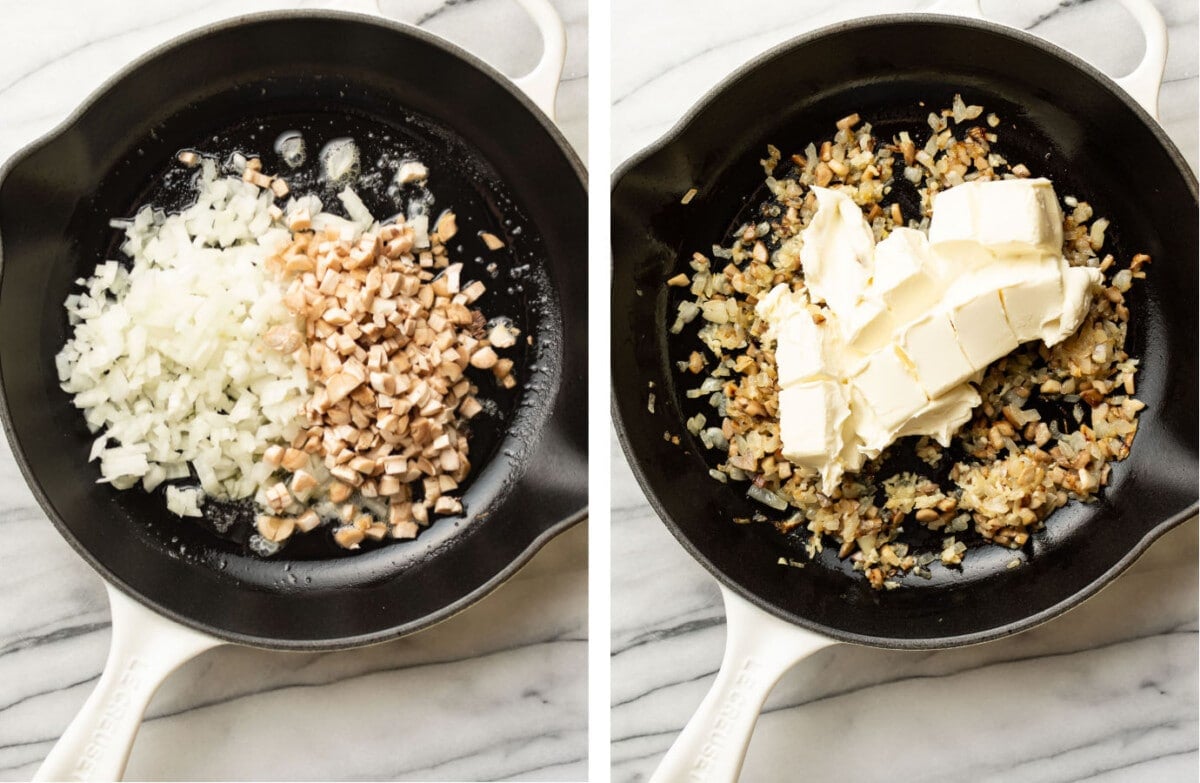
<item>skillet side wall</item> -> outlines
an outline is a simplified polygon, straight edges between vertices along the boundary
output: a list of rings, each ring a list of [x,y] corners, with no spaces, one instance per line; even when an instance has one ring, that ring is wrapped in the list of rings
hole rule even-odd
[[[991,25],[907,17],[849,23],[787,45],[748,66],[715,91],[678,130],[616,177],[613,193],[613,347],[614,409],[622,442],[650,501],[682,544],[721,580],[783,619],[844,640],[895,647],[932,647],[981,641],[1019,631],[1073,606],[1119,572],[1157,535],[1183,518],[1196,501],[1196,364],[1197,214],[1195,181],[1174,148],[1077,60],[1065,61],[1041,44]],[[1129,304],[1136,317],[1127,344],[1143,364],[1137,396],[1148,403],[1130,458],[1114,468],[1112,485],[1097,504],[1061,509],[1030,545],[1028,562],[1010,572],[1006,549],[972,550],[962,570],[939,570],[931,581],[907,578],[896,591],[874,592],[828,550],[803,569],[778,567],[780,556],[805,560],[796,539],[784,539],[768,525],[735,525],[730,521],[765,509],[744,497],[744,485],[715,483],[706,473],[714,462],[687,433],[682,420],[705,407],[684,398],[679,376],[673,365],[697,346],[666,335],[678,298],[669,298],[663,281],[685,267],[687,257],[723,241],[735,215],[762,197],[760,160],[771,142],[786,155],[831,134],[836,119],[857,111],[885,138],[901,129],[926,128],[927,112],[949,106],[955,92],[1001,117],[1001,148],[1008,158],[1054,180],[1060,194],[1073,193],[1113,220],[1105,247],[1125,263],[1136,252],[1150,252],[1155,263]],[[648,383],[656,385],[657,410],[647,411]],[[692,186],[700,192],[688,206],[678,202]],[[682,449],[664,441],[664,431],[681,437]]]
[[[101,572],[162,613],[232,641],[282,648],[343,647],[391,638],[432,624],[482,596],[515,570],[545,539],[581,518],[586,502],[586,415],[564,391],[586,385],[586,197],[581,168],[561,141],[509,90],[426,34],[330,15],[295,14],[224,25],[156,54],[116,81],[61,134],[29,152],[13,167],[0,190],[0,227],[4,252],[0,281],[0,359],[9,433],[19,462],[39,499],[71,543]],[[95,467],[84,466],[91,438],[56,382],[53,359],[66,335],[62,304],[74,279],[94,265],[94,240],[82,232],[127,211],[151,177],[176,150],[265,110],[301,113],[316,102],[391,120],[411,109],[446,129],[447,149],[465,148],[481,162],[457,161],[485,194],[509,194],[515,207],[489,203],[524,228],[521,261],[530,264],[527,298],[539,316],[526,326],[536,342],[511,427],[490,464],[479,465],[465,500],[470,518],[440,520],[414,542],[397,542],[354,558],[291,562],[258,560],[230,550],[198,527],[168,515],[158,498],[94,485]]]

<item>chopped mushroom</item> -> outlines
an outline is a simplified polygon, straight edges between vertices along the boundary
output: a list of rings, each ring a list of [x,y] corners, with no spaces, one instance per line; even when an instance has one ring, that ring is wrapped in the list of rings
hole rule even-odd
[[[489,369],[495,366],[499,358],[490,346],[484,346],[480,348],[471,356],[470,363],[473,367],[480,369]]]
[[[299,495],[317,487],[318,483],[315,477],[310,473],[303,469],[299,469],[293,474],[290,486],[292,493]]]
[[[402,522],[392,526],[392,534],[394,538],[401,539],[411,539],[416,537],[419,531],[418,525],[413,522]]]
[[[519,334],[519,331],[505,323],[498,323],[489,331],[488,338],[489,343],[495,348],[503,349],[511,347],[516,344],[516,338]]]
[[[456,215],[451,211],[447,210],[440,217],[435,228],[434,235],[435,240],[443,244],[454,236],[457,232]]]
[[[285,451],[284,447],[277,445],[272,445],[265,450],[263,457],[265,463],[274,467],[280,466]]]
[[[320,518],[315,511],[310,509],[295,519],[295,527],[302,532],[307,533],[320,526],[321,522]]]
[[[284,219],[294,237],[270,262],[285,287],[284,301],[301,327],[278,326],[264,336],[264,343],[276,351],[293,353],[308,372],[313,391],[302,411],[304,426],[286,447],[272,447],[263,462],[292,474],[263,493],[277,513],[324,498],[340,506],[343,524],[334,531],[335,541],[344,548],[358,548],[365,539],[410,538],[434,516],[462,514],[462,503],[454,494],[471,469],[466,422],[484,410],[467,369],[490,370],[499,388],[515,387],[514,362],[496,352],[516,345],[519,330],[503,322],[487,328],[487,318],[472,306],[487,290],[480,280],[462,280],[463,264],[450,262],[445,244],[459,231],[453,211],[444,211],[426,239],[422,226],[402,221],[369,229],[315,228],[310,210],[292,201]],[[246,181],[282,189],[282,180],[270,178],[250,160],[242,173]],[[320,518],[306,508],[293,524],[303,531],[320,526]],[[377,499],[388,507],[385,522],[367,512],[363,503]],[[496,236],[483,239],[494,250],[504,245]],[[427,170],[407,167],[408,176],[427,176]],[[414,486],[424,494],[414,503]]]
[[[479,235],[489,250],[495,251],[505,247],[505,243],[498,237],[490,232],[482,231]]]
[[[259,534],[268,541],[277,543],[284,541],[292,535],[295,527],[294,519],[273,516],[261,515],[256,518],[256,527]]]
[[[283,511],[291,502],[291,496],[286,486],[282,482],[278,482],[266,490],[266,496],[267,504],[273,509],[277,511]]]
[[[338,527],[334,533],[335,542],[344,549],[358,549],[365,536],[365,532],[351,525]]]

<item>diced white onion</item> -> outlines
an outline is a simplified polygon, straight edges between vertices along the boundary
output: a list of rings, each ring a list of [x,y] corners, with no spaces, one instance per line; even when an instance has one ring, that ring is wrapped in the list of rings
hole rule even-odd
[[[99,265],[84,287],[65,302],[74,333],[55,360],[63,387],[83,411],[90,429],[100,434],[89,457],[99,460],[102,480],[122,489],[141,483],[148,492],[163,482],[187,477],[190,462],[206,494],[224,498],[250,497],[270,475],[247,475],[270,444],[289,441],[300,429],[299,408],[309,395],[307,373],[291,355],[282,355],[264,346],[260,336],[276,325],[300,326],[283,304],[281,286],[265,268],[263,262],[289,240],[288,231],[271,227],[268,211],[274,195],[233,177],[217,179],[216,166],[204,161],[196,204],[173,216],[145,207],[128,223],[123,248],[134,259],[130,269],[112,260]],[[197,491],[168,487],[168,503],[180,515],[199,516]]]

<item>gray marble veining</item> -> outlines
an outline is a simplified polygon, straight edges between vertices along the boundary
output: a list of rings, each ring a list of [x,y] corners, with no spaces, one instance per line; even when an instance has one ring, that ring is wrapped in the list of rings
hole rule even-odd
[[[228,646],[204,654],[172,676],[154,699],[134,750],[126,776],[144,780],[462,779],[583,780],[587,765],[587,525],[583,523],[552,542],[505,586],[469,610],[425,632],[396,642],[359,650],[320,654],[284,654]],[[86,698],[104,662],[109,638],[108,611],[100,580],[56,533],[32,498],[5,442],[0,451],[0,648],[0,779],[27,780]],[[247,11],[247,4],[228,0],[144,3],[131,0],[97,5],[62,0],[40,3],[0,1],[0,160],[58,124],[97,86],[142,52],[192,28]],[[537,31],[512,0],[471,0],[467,2],[381,0],[382,13],[443,35],[509,74],[520,75],[537,60]],[[568,61],[558,99],[559,125],[581,156],[586,156],[587,4],[582,0],[555,0],[568,30]],[[254,11],[291,5],[371,10],[376,1],[294,4],[272,0],[253,4]]]
[[[1062,618],[1008,640],[957,650],[903,653],[839,645],[822,650],[786,675],[765,706],[747,757],[743,781],[907,780],[1172,782],[1197,780],[1197,526],[1194,519],[1160,540],[1116,583]],[[612,689],[613,781],[645,781],[706,692],[721,659],[725,633],[722,604],[714,581],[674,540],[646,502],[614,437],[612,444]],[[864,14],[927,9],[926,0],[849,0],[843,2],[748,0],[733,6],[713,0],[614,1],[613,5],[612,158],[616,165],[669,130],[698,99],[743,62],[777,43],[820,26]],[[984,0],[990,17],[1040,34],[1115,75],[1129,71],[1142,55],[1139,35],[1097,35],[1097,31],[1133,28],[1116,0],[1072,2]],[[1161,121],[1194,169],[1197,164],[1197,6],[1186,0],[1156,0],[1169,25],[1171,49],[1161,96]]]

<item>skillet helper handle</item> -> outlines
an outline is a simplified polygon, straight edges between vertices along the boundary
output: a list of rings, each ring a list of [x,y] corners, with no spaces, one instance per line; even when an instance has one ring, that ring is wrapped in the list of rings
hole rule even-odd
[[[738,779],[746,752],[759,714],[771,690],[785,672],[801,660],[836,642],[771,616],[732,591],[721,585],[727,616],[727,639],[723,661],[713,685],[700,706],[650,779],[651,783],[732,783]]]
[[[566,31],[561,19],[549,0],[516,0],[534,20],[541,35],[543,46],[541,58],[535,67],[526,75],[513,80],[516,85],[542,110],[552,122],[556,120],[556,99],[566,60]]]
[[[530,72],[521,77],[512,79],[513,83],[533,101],[552,122],[556,119],[556,98],[566,59],[566,31],[560,17],[549,0],[515,0],[533,20],[539,31],[543,46],[540,60]],[[334,0],[329,4],[331,8],[378,16],[380,12],[378,0]]]
[[[92,694],[36,773],[34,781],[116,781],[122,778],[142,717],[152,697],[166,677],[186,661],[222,642],[157,615],[106,583],[112,612],[112,640],[105,668]]]
[[[1120,0],[1125,9],[1133,16],[1141,28],[1145,41],[1145,49],[1142,60],[1131,73],[1113,80],[1141,105],[1155,119],[1159,119],[1158,100],[1167,61],[1168,33],[1163,17],[1150,0]]]
[[[1153,118],[1158,119],[1158,98],[1164,75],[1168,48],[1168,32],[1163,17],[1151,0],[1118,0],[1133,17],[1142,31],[1145,42],[1145,49],[1142,60],[1134,70],[1125,76],[1113,79],[1117,84],[1146,110]],[[986,19],[980,0],[943,0],[929,10],[938,13],[945,13],[979,19]]]

